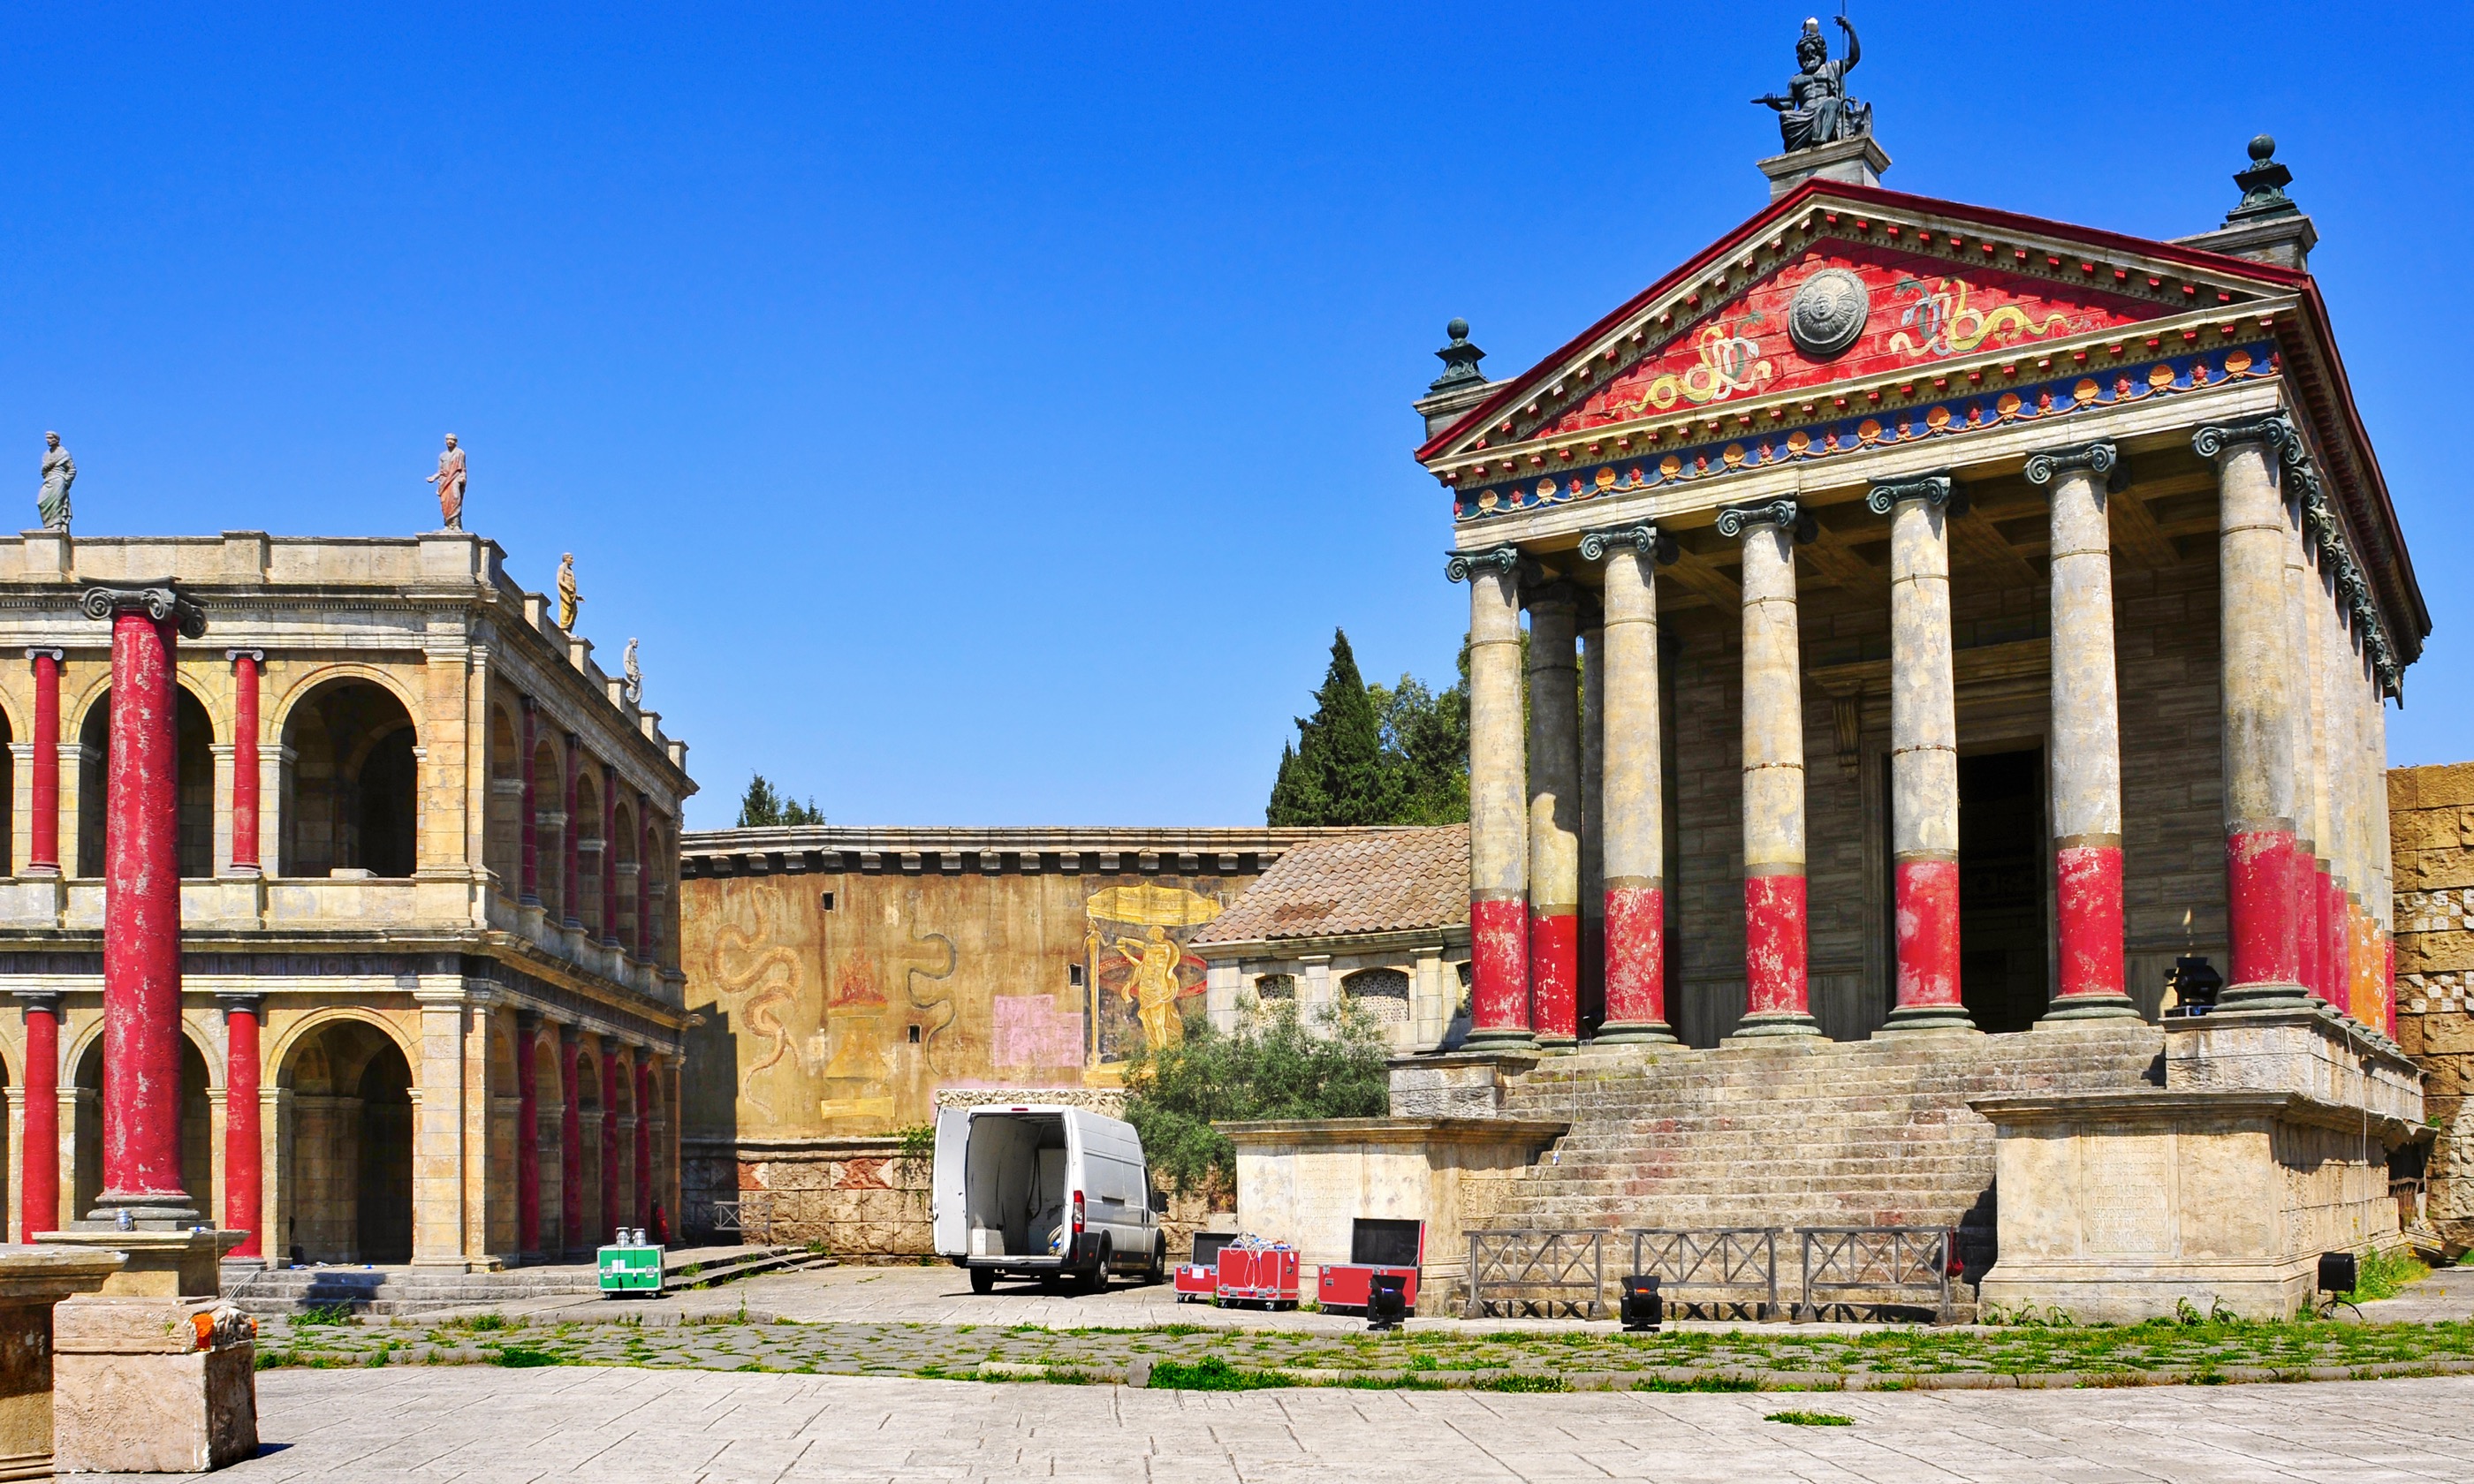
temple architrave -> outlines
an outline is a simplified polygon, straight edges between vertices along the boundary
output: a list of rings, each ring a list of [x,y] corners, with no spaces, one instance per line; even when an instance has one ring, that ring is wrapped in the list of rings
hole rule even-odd
[[[1448,575],[1470,590],[1469,1033],[1461,1047],[1394,1062],[1390,1119],[1234,1126],[1242,1227],[1301,1230],[1309,1263],[1346,1251],[1338,1210],[1446,1224],[1428,1248],[1434,1291],[1482,1313],[1595,1233],[1667,1232],[1887,1231],[1964,1271],[1974,1302],[2108,1321],[2213,1309],[2289,1316],[2309,1300],[2318,1253],[2391,1249],[2402,1240],[2390,1161],[2419,1167],[2423,1078],[2396,1044],[2384,716],[2431,625],[2308,258],[2317,237],[2262,136],[2220,227],[2164,242],[1888,190],[1869,109],[1845,96],[1843,61],[1807,23],[1768,176],[1769,204],[1519,375],[1489,381],[1464,322],[1452,322],[1417,456],[1450,502]]]
[[[677,1082],[686,1022],[674,889],[686,752],[506,570],[497,545],[457,530],[401,539],[289,539],[244,531],[207,538],[83,539],[44,530],[0,545],[0,725],[6,728],[7,871],[0,882],[0,978],[24,1009],[0,1034],[8,1087],[8,1225],[28,1237],[87,1214],[102,1185],[101,937],[112,605],[133,589],[174,591],[203,611],[206,630],[178,652],[178,846],[183,953],[181,1113],[183,1183],[197,1206],[251,1237],[238,1257],[480,1269],[585,1254],[617,1225],[651,1225],[655,1204],[677,1209]]]

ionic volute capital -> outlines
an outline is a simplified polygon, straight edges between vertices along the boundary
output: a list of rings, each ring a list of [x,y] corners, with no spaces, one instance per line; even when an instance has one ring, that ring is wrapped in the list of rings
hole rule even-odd
[[[1593,562],[1604,561],[1615,550],[1628,547],[1637,556],[1652,558],[1661,564],[1673,564],[1680,555],[1673,538],[1661,531],[1654,523],[1644,522],[1631,526],[1589,531],[1583,535],[1578,550],[1583,560]]]
[[[2128,486],[2128,467],[2117,444],[2110,441],[2098,441],[2081,445],[2032,454],[2025,461],[2023,472],[2029,484],[2040,487],[2047,485],[2058,474],[2079,469],[2085,469],[2103,478],[2108,492],[2119,492]]]
[[[1716,527],[1722,537],[1736,538],[1757,527],[1773,526],[1791,532],[1798,542],[1807,542],[1815,538],[1813,518],[1796,495],[1782,495],[1767,500],[1722,506],[1717,513]]]
[[[1903,500],[1921,500],[1934,507],[1949,507],[1954,500],[1956,486],[1953,477],[1945,472],[1894,481],[1876,482],[1868,491],[1865,504],[1876,515],[1888,515]]]
[[[2202,425],[2193,433],[2193,447],[2201,457],[2216,461],[2234,448],[2248,444],[2266,444],[2272,460],[2279,459],[2288,466],[2300,466],[2305,455],[2294,425],[2282,410],[2229,423]]]
[[[1507,544],[1488,550],[1475,552],[1453,552],[1447,554],[1446,580],[1455,583],[1471,581],[1475,573],[1491,570],[1509,576],[1517,572],[1521,554],[1516,544]]]
[[[87,588],[80,600],[81,610],[90,618],[108,620],[122,612],[138,611],[157,622],[173,621],[181,636],[192,639],[201,638],[206,628],[204,610],[178,589],[176,579],[167,578],[158,581],[120,585],[101,585]]]

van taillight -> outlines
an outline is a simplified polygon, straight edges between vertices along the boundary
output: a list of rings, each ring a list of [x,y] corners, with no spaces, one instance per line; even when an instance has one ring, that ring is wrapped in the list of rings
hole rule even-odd
[[[1072,1232],[1079,1236],[1084,1232],[1085,1221],[1084,1193],[1077,1189],[1072,1195]]]

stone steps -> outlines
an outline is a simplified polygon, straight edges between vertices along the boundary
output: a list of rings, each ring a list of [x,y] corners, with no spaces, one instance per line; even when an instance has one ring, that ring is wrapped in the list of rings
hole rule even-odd
[[[391,1266],[269,1269],[231,1267],[224,1275],[224,1296],[246,1313],[261,1317],[294,1315],[314,1310],[379,1316],[420,1315],[523,1302],[592,1297],[599,1292],[597,1268],[590,1264],[557,1264],[493,1272],[470,1273]],[[760,1273],[829,1262],[797,1247],[770,1246],[680,1250],[666,1254],[666,1287],[710,1287]]]

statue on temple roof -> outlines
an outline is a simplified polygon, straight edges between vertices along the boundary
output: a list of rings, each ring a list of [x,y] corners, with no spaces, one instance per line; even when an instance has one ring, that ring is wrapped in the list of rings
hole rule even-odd
[[[1831,60],[1817,19],[1807,18],[1796,45],[1800,70],[1784,95],[1766,95],[1752,101],[1779,111],[1784,151],[1790,153],[1861,138],[1871,134],[1871,106],[1848,97],[1845,79],[1860,60],[1860,45],[1851,22],[1843,13],[1833,18],[1847,37],[1844,60]]]

